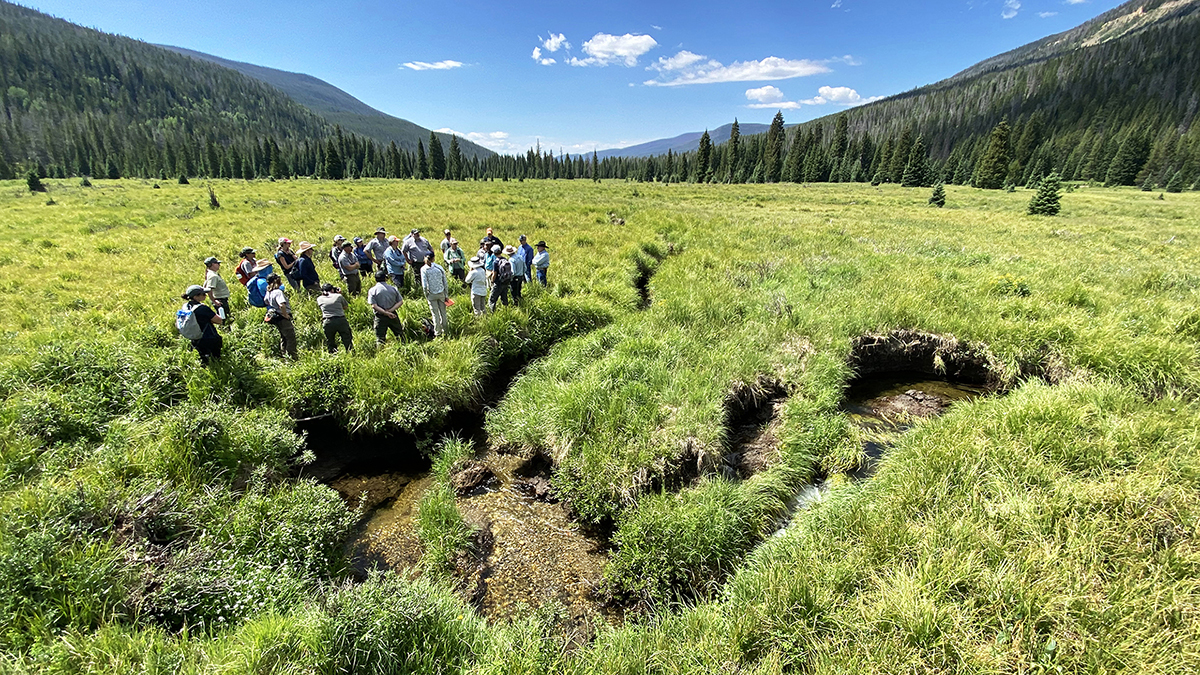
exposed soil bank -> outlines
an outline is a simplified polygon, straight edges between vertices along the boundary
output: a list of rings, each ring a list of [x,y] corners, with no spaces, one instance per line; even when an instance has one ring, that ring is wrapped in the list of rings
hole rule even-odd
[[[848,361],[856,376],[856,381],[875,375],[891,373],[917,373],[947,381],[995,388],[1000,386],[999,373],[992,366],[992,360],[985,349],[960,342],[954,337],[927,333],[906,329],[897,329],[885,335],[864,335],[854,339]]]
[[[767,378],[760,378],[755,384],[735,386],[726,397],[725,406],[728,435],[727,450],[718,468],[723,475],[732,479],[744,479],[763,471],[780,460],[779,439],[778,433],[781,421],[780,414],[789,393],[780,382]]]

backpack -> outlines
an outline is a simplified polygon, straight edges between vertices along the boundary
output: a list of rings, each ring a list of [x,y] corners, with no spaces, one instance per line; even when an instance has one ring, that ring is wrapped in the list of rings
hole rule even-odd
[[[262,308],[267,306],[265,299],[266,290],[267,283],[265,279],[260,278],[256,278],[247,285],[248,295],[248,303],[252,306]]]
[[[506,283],[511,282],[513,274],[511,265],[508,260],[501,258],[496,261],[495,268],[495,278],[497,283]]]
[[[200,305],[190,306],[191,302],[185,302],[182,307],[177,313],[176,322],[176,327],[183,338],[190,340],[196,340],[201,339],[203,335],[203,331],[195,314],[195,308]]]
[[[427,338],[432,340],[435,336],[434,325],[432,321],[428,318],[424,318],[421,322],[421,327],[423,331]]]
[[[242,285],[246,286],[252,277],[247,274],[242,267],[240,263],[235,271],[235,276]]]

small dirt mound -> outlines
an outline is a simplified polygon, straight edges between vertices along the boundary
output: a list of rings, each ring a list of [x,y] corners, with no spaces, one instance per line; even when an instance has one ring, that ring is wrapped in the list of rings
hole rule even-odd
[[[903,372],[919,373],[956,382],[994,388],[1000,386],[1000,370],[994,366],[994,360],[985,348],[961,342],[952,336],[927,333],[906,329],[897,329],[885,335],[863,335],[853,340],[849,363],[858,378],[876,374]]]

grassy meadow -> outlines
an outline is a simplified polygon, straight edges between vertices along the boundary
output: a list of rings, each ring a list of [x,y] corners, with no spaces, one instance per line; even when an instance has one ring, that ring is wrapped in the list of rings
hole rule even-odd
[[[214,181],[221,209],[209,209],[207,185],[95,180],[93,188],[51,179],[48,194],[30,194],[19,181],[0,182],[0,505],[0,672],[442,673],[931,672],[994,673],[1174,673],[1200,670],[1200,554],[1195,541],[1200,509],[1200,192],[1167,195],[1085,186],[1064,195],[1060,217],[1025,216],[1030,194],[949,187],[946,209],[927,207],[928,191],[861,185],[669,185],[608,182]],[[489,441],[496,449],[552,459],[554,489],[580,521],[608,529],[613,546],[605,581],[613,595],[648,609],[580,646],[556,632],[554,611],[543,607],[514,622],[489,623],[454,593],[446,564],[469,536],[444,484],[466,444],[433,445],[438,430],[520,368],[511,388],[485,416]],[[332,272],[322,256],[335,234],[366,236],[380,225],[397,234],[418,226],[436,241],[450,227],[469,252],[489,225],[507,244],[522,233],[551,246],[550,286],[526,288],[526,304],[477,319],[459,290],[447,339],[426,343],[418,328],[429,307],[412,293],[401,311],[408,338],[376,348],[364,300],[350,302],[356,351],[327,356],[314,303],[293,297],[301,358],[280,359],[276,334],[233,281],[232,262],[243,245],[270,252],[278,236],[313,242],[322,277]],[[309,455],[293,419],[326,414],[352,431],[403,430],[428,439],[439,487],[420,507],[426,572],[417,582],[384,573],[353,584],[343,547],[360,516],[325,485],[288,477]],[[996,392],[917,425],[888,452],[871,481],[843,478],[863,461],[860,440],[840,409],[856,338],[898,330],[951,338],[982,360]],[[200,281],[208,254],[224,259],[236,311],[220,364],[204,368],[172,325],[183,287]],[[779,457],[745,481],[722,478],[716,469],[729,444],[733,405],[784,389]],[[827,474],[834,488],[779,536],[769,536],[798,486]]]

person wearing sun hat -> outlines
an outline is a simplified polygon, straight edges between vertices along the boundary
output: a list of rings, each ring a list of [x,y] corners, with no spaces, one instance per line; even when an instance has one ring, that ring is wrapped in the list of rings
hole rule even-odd
[[[384,268],[387,272],[394,286],[402,291],[406,287],[405,271],[407,263],[403,252],[401,248],[401,240],[395,236],[390,236],[388,239],[389,248],[383,253]]]
[[[434,252],[427,239],[421,238],[419,229],[414,228],[411,233],[411,239],[406,242],[402,248],[416,283],[420,288],[422,276],[421,272],[427,257]]]
[[[366,244],[365,249],[368,256],[373,262],[377,270],[386,270],[384,256],[389,247],[389,242],[386,229],[381,226],[375,230],[373,238]]]
[[[199,285],[192,285],[187,288],[181,297],[185,302],[177,313],[176,325],[197,351],[202,364],[207,365],[213,360],[220,357],[223,340],[214,327],[225,322],[221,317],[203,302],[207,293],[204,287]],[[196,329],[198,337],[194,337],[184,331],[187,326]]]
[[[544,240],[540,240],[536,245],[536,252],[532,261],[532,265],[535,271],[538,283],[544,287],[547,285],[547,271],[550,264],[549,248]]]
[[[320,294],[321,282],[315,264],[312,259],[312,253],[313,245],[306,241],[301,241],[297,248],[297,259],[295,269],[295,277],[307,293],[313,295]]]
[[[472,257],[468,263],[470,270],[463,281],[470,286],[472,307],[475,315],[480,316],[486,313],[488,289],[487,275],[483,268],[483,262],[477,257]]]
[[[295,253],[291,250],[292,240],[281,236],[278,240],[278,248],[274,255],[275,260],[279,264],[282,275],[288,282],[294,290],[299,290],[301,286],[294,276],[294,270],[297,257]]]
[[[235,274],[244,287],[253,277],[253,268],[257,262],[255,249],[251,247],[244,247],[239,254],[241,261],[238,265]]]
[[[230,317],[230,289],[219,273],[221,261],[214,256],[210,256],[204,262],[206,270],[203,288],[212,302],[217,313],[227,319]]]

